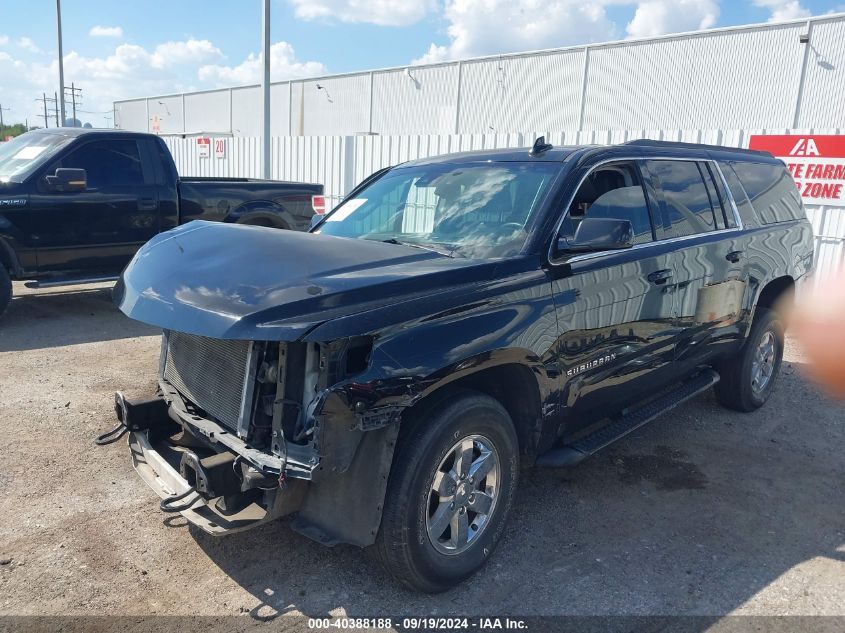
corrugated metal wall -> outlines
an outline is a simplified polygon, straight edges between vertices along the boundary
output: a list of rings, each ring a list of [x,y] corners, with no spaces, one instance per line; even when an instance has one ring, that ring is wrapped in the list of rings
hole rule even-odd
[[[502,133],[534,129],[595,130],[780,127],[829,127],[841,125],[845,88],[845,14],[800,21],[711,30],[687,34],[406,68],[391,69],[272,84],[272,135],[304,135]],[[260,93],[256,86],[187,94],[183,117],[181,95],[115,102],[115,124],[123,129],[152,130],[156,124],[163,134],[204,132],[258,137]],[[800,35],[810,32],[809,44],[800,43]]]
[[[470,134],[370,136],[290,136],[273,138],[272,157],[272,173],[274,179],[323,183],[328,198],[336,202],[357,183],[380,168],[423,157],[480,149],[529,146],[538,135],[543,134],[555,145],[614,144],[640,138],[713,144],[746,148],[751,134],[845,134],[845,129],[797,129],[781,128],[761,130],[596,130],[580,132],[555,132],[543,131],[501,134]],[[223,138],[226,147],[225,158],[216,158],[213,149],[209,158],[199,158],[195,139],[166,138],[180,173],[186,176],[260,177],[260,149],[259,138]],[[845,208],[813,205],[807,205],[807,214],[813,225],[816,238],[816,256],[819,278],[838,267],[845,265]]]

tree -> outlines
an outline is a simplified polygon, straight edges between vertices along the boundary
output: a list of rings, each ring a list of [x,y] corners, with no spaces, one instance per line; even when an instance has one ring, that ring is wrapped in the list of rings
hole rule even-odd
[[[18,123],[11,125],[3,125],[0,129],[0,141],[4,141],[8,137],[15,137],[26,132],[28,130],[24,124]]]

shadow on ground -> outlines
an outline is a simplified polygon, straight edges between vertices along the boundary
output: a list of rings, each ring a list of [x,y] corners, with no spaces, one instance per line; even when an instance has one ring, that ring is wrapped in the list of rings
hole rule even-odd
[[[112,303],[110,287],[78,290],[59,290],[21,293],[22,286],[15,288],[15,295],[6,313],[0,321],[0,352],[31,350],[157,334],[161,330],[127,318]]]
[[[811,612],[814,599],[826,604],[842,590],[806,583],[803,594],[794,592],[796,582],[801,586],[801,566],[814,558],[845,562],[845,494],[842,489],[843,461],[840,448],[845,437],[841,413],[796,373],[796,364],[785,365],[785,374],[768,405],[754,414],[731,413],[718,405],[712,395],[705,395],[673,411],[572,470],[524,470],[517,503],[503,542],[482,572],[450,592],[436,596],[416,594],[398,588],[364,552],[352,547],[324,548],[292,532],[283,521],[219,540],[193,530],[195,541],[218,567],[260,602],[249,614],[259,621],[296,611],[315,618],[337,613],[342,608],[349,617],[397,614],[532,615],[685,615],[721,616],[738,609],[753,597],[753,613]],[[787,574],[799,574],[787,593],[776,580]],[[185,529],[178,520],[170,526]]]

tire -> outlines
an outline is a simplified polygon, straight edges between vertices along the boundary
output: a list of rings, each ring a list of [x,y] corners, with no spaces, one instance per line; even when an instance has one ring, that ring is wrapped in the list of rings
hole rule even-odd
[[[441,592],[461,582],[484,565],[502,535],[517,486],[519,454],[517,435],[509,415],[495,399],[473,392],[462,392],[458,397],[439,404],[413,426],[398,447],[386,494],[381,525],[373,550],[376,557],[389,574],[409,588],[429,593]],[[472,448],[469,470],[453,458],[464,453],[461,445]],[[454,526],[466,526],[466,542],[450,537]],[[471,477],[482,463],[490,470],[481,480]],[[444,516],[452,516],[440,534]],[[432,488],[438,480],[442,497]]]
[[[12,282],[9,274],[6,268],[0,263],[0,316],[1,318],[11,302],[13,291]]]
[[[721,378],[715,389],[717,400],[726,407],[743,412],[751,412],[765,404],[771,394],[781,367],[784,347],[784,329],[782,321],[776,312],[765,308],[758,308],[749,336],[740,351],[732,357],[723,361],[718,368]],[[762,374],[756,372],[756,367],[763,365]]]

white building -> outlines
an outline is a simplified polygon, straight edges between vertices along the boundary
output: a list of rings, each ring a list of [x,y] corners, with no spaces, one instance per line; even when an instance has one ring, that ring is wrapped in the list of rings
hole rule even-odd
[[[271,136],[292,136],[501,133],[528,130],[585,131],[593,130],[842,128],[845,97],[845,13],[795,21],[718,29],[650,38],[337,75],[271,84]],[[156,132],[164,135],[193,134],[260,136],[260,87],[243,87],[115,101],[115,126],[124,129]]]

